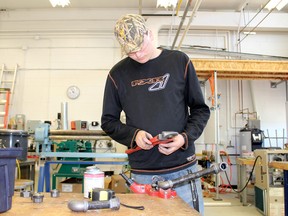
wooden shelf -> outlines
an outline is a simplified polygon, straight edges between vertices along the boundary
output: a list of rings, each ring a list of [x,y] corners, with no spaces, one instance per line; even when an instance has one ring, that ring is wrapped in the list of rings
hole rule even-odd
[[[207,80],[211,75],[215,71],[217,71],[217,79],[239,79],[260,80],[258,79],[265,80],[288,80],[288,61],[275,61],[253,60],[240,60],[206,59],[191,59],[196,70],[197,75],[200,80]]]

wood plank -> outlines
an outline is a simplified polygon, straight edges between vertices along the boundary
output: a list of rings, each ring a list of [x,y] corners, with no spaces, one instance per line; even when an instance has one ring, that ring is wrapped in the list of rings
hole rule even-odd
[[[258,79],[273,80],[288,80],[288,61],[274,61],[252,60],[237,60],[215,59],[191,59],[196,70],[198,77],[202,79],[208,79],[214,71],[217,71],[217,75],[218,79],[250,79],[254,80]]]
[[[238,158],[236,159],[237,163],[237,164],[242,165],[253,165],[255,161],[255,158]]]
[[[1,216],[28,216],[45,216],[49,215],[53,216],[55,215],[59,216],[86,215],[96,215],[98,214],[102,216],[133,216],[137,215],[146,216],[167,215],[188,216],[186,215],[194,216],[198,216],[200,215],[196,210],[192,209],[189,205],[184,202],[178,197],[171,199],[164,199],[156,197],[149,196],[144,194],[115,194],[120,200],[120,202],[128,205],[137,206],[144,206],[146,210],[137,210],[121,206],[119,210],[114,211],[109,209],[90,210],[86,212],[73,212],[67,207],[67,203],[71,200],[89,200],[84,198],[82,193],[60,193],[60,197],[56,198],[52,198],[49,193],[44,193],[44,198],[42,203],[33,203],[30,198],[26,198],[20,197],[19,193],[15,193],[12,200],[12,208],[6,212],[1,214]]]
[[[281,161],[282,162],[278,161],[273,161],[269,163],[269,167],[275,168],[278,169],[288,170],[288,163],[286,160],[285,162]]]

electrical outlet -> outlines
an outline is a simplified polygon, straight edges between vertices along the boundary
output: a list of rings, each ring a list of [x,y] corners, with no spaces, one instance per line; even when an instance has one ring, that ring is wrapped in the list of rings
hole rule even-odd
[[[113,150],[114,151],[116,150],[115,145],[112,141],[108,140],[98,140],[96,143],[96,151],[102,150],[109,151]]]

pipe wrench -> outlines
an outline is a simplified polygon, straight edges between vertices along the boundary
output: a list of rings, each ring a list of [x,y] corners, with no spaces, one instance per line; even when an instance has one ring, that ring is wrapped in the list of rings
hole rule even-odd
[[[170,131],[163,131],[163,132],[152,138],[150,140],[153,146],[157,146],[156,145],[168,143],[173,141],[173,137],[174,137],[178,135],[178,132]],[[135,148],[126,150],[125,153],[130,154],[140,150],[142,150],[142,148],[138,146]]]

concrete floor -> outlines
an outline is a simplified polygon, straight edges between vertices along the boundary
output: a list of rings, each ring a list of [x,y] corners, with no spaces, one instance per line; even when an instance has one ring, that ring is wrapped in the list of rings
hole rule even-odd
[[[237,194],[235,192],[231,192],[229,193],[218,194],[220,195],[217,197],[223,199],[220,201],[216,201],[212,198],[204,198],[204,215],[207,216],[233,216],[258,216],[262,215],[255,207],[253,204],[255,202],[253,201],[254,197],[253,195],[248,195],[248,199],[249,205],[247,206],[243,206],[239,199]]]

